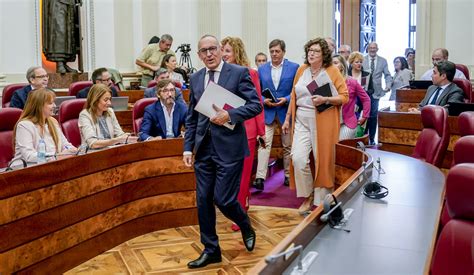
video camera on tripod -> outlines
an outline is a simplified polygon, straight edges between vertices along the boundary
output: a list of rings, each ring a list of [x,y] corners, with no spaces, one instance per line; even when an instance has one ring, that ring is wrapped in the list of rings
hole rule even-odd
[[[190,44],[182,44],[179,46],[178,47],[175,52],[181,51],[183,53],[189,53],[191,50]]]
[[[177,54],[180,50],[181,54],[179,62],[179,66],[180,68],[175,69],[175,71],[179,70],[178,72],[182,74],[183,74],[185,82],[188,84],[189,82],[189,75],[196,71],[196,70],[192,65],[191,57],[190,57],[189,53],[191,50],[190,44],[181,44],[175,51]]]

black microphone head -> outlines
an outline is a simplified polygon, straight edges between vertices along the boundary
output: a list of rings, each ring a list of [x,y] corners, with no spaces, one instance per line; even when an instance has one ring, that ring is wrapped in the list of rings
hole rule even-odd
[[[369,182],[371,183],[367,183],[363,188],[363,194],[367,197],[373,199],[380,199],[386,197],[388,194],[388,189],[384,186],[380,184],[377,182]]]

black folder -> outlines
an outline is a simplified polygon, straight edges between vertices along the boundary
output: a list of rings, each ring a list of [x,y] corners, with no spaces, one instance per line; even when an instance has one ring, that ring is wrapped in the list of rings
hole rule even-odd
[[[270,99],[275,103],[279,101],[271,91],[270,89],[266,88],[262,91],[262,95],[266,98],[269,98]]]
[[[310,89],[310,91],[312,95],[319,95],[325,97],[332,97],[332,93],[331,90],[330,85],[331,84],[327,83],[311,91]],[[332,104],[322,104],[316,107],[316,108],[318,112],[322,112],[329,108],[333,106]],[[310,86],[310,87],[315,85],[307,85],[307,87]]]

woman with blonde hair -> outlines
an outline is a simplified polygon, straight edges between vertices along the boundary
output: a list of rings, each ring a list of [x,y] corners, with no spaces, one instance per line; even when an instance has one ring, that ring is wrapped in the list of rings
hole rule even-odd
[[[242,207],[247,212],[249,208],[250,186],[250,181],[254,158],[255,158],[255,151],[258,137],[264,141],[265,134],[264,113],[262,112],[255,117],[245,121],[245,125],[248,142],[248,146],[251,154],[245,158],[242,173],[240,188],[238,196],[238,199]],[[250,68],[250,63],[243,43],[241,39],[237,37],[226,37],[221,42],[221,47],[223,59],[226,63],[235,64],[249,68],[249,72],[259,98],[261,99],[261,90],[260,83],[257,71]],[[231,228],[235,231],[239,230],[239,227],[234,223]]]
[[[88,94],[86,103],[84,108],[79,115],[79,122],[78,122],[81,135],[82,144],[94,149],[122,143],[136,142],[137,138],[135,137],[130,137],[130,133],[124,133],[120,126],[113,110],[111,107],[111,101],[112,93],[110,87],[103,84],[94,84],[91,88]]]
[[[339,55],[335,55],[332,60],[333,65],[337,67],[345,79],[348,90],[349,96],[349,101],[343,105],[342,110],[342,118],[339,139],[351,139],[355,138],[356,130],[358,125],[364,125],[369,116],[370,112],[370,98],[359,83],[354,79],[347,77],[347,67],[346,62],[343,56]],[[358,120],[355,112],[355,108],[357,99],[361,102],[363,106],[364,112],[363,116]]]
[[[54,92],[46,88],[42,88],[30,92],[24,108],[19,120],[16,125],[13,133],[14,139],[15,158],[21,158],[28,162],[37,162],[37,150],[40,140],[44,141],[46,149],[46,156],[54,156],[66,153],[73,153],[78,150],[65,138],[57,121],[53,116],[56,107],[54,102],[55,96]]]
[[[317,38],[309,41],[304,45],[305,57],[305,64],[301,65],[296,74],[288,110],[282,129],[283,133],[290,133],[292,139],[290,173],[290,188],[294,189],[296,185],[297,197],[305,197],[304,201],[298,210],[299,214],[304,214],[311,210],[313,205],[319,205],[326,195],[333,192],[335,184],[335,144],[339,141],[340,111],[341,105],[348,101],[348,91],[345,81],[340,72],[332,63],[332,53],[325,39]],[[330,90],[331,96],[313,95],[314,87],[326,87]],[[312,150],[315,166],[315,173],[314,178],[311,172],[309,158]],[[331,107],[319,112],[316,107],[324,104]]]

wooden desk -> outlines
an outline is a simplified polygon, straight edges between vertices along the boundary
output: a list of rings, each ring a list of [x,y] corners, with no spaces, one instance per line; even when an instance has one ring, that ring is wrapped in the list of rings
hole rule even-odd
[[[390,111],[386,110],[380,110],[378,114],[378,120],[379,126],[378,131],[378,140],[382,145],[379,149],[386,151],[394,152],[409,156],[413,153],[414,148],[419,135],[423,127],[421,120],[421,115],[417,113],[400,112]],[[451,133],[448,148],[441,168],[448,169],[451,167],[452,159],[452,154],[455,142],[459,139],[458,117],[454,116],[448,116],[448,122],[450,133]]]
[[[319,220],[320,207],[310,215],[281,242],[287,246],[277,246],[268,256],[283,251],[292,243],[305,245],[303,256],[310,251],[317,251],[319,255],[306,274],[420,274],[428,270],[437,230],[443,197],[444,183],[444,177],[440,170],[433,166],[418,160],[394,153],[368,149],[367,151],[374,159],[380,157],[382,165],[386,173],[381,175],[381,181],[389,190],[388,196],[381,200],[368,199],[360,193],[360,186],[355,179],[351,186],[353,190],[349,193],[349,187],[339,193],[340,201],[344,203],[344,209],[351,207],[354,211],[345,228],[352,231],[348,233],[332,229],[327,225],[320,231],[321,222]],[[254,268],[250,270],[248,274],[289,274],[295,265],[294,260],[297,255],[293,255],[288,261],[281,259],[272,264],[266,264],[263,259]],[[307,240],[308,234],[316,236]]]
[[[104,252],[127,240],[156,230],[198,224],[195,196],[195,182],[193,170],[184,166],[182,162],[183,139],[170,139],[126,145],[52,162],[15,171],[0,173],[0,274],[20,273],[57,274],[68,270],[87,260]]]
[[[140,99],[142,99],[144,96],[144,90],[127,90],[123,91],[118,91],[118,95],[121,96],[128,96],[129,98],[129,103],[133,104]]]
[[[364,159],[370,168],[372,165],[372,158],[367,154],[353,147],[337,144],[336,147],[336,182],[340,182],[340,185],[333,194],[341,201],[347,201],[361,187],[365,180],[359,182],[359,178],[363,179],[363,175],[362,160]],[[323,211],[323,207],[321,206],[313,211],[281,242],[267,255],[273,255],[284,251],[291,246],[303,245],[304,246],[308,245],[315,236],[325,227],[325,223],[319,221]],[[248,271],[248,274],[281,274],[296,257],[296,252],[287,261],[282,258],[271,264],[266,264],[263,258],[255,267]],[[339,178],[341,168],[347,170],[346,175],[343,179]],[[337,257],[337,254],[333,256]]]
[[[419,107],[419,103],[423,100],[427,90],[425,89],[398,89],[396,93],[396,101],[395,103],[396,111],[401,112],[407,112],[409,108],[417,108]]]

